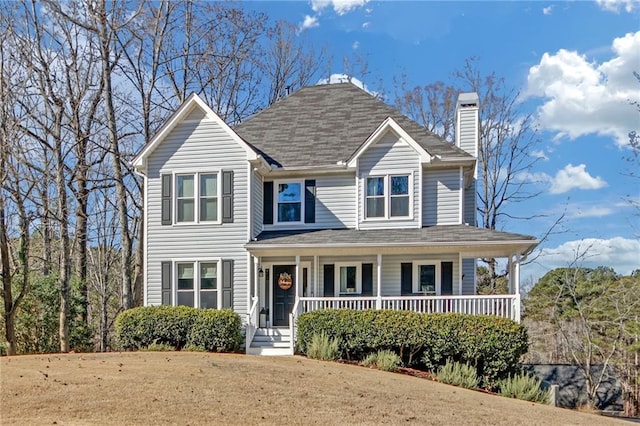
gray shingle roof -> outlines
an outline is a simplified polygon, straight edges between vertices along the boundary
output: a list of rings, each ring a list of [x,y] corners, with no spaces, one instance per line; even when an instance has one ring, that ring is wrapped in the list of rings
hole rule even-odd
[[[351,83],[305,87],[283,99],[233,128],[244,140],[250,144],[272,164],[287,168],[334,165],[338,162],[347,160],[387,117],[391,117],[429,153],[444,158],[473,158],[468,154],[451,143],[429,132],[423,127]]]
[[[469,243],[521,243],[535,245],[539,242],[531,236],[492,230],[465,225],[440,225],[427,227],[411,229],[360,230],[350,229],[336,229],[289,231],[264,231],[253,241],[247,244],[247,248],[262,246],[294,247],[305,246],[331,245],[336,247],[403,245],[411,246],[432,244],[437,245]]]

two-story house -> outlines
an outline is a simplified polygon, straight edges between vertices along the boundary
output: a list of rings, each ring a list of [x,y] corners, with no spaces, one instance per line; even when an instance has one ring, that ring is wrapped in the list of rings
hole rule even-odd
[[[460,94],[456,118],[456,141],[449,143],[352,84],[306,86],[231,129],[196,94],[189,97],[134,160],[135,168],[144,176],[145,250],[144,305],[185,305],[206,308],[232,308],[245,319],[248,353],[288,353],[292,352],[296,319],[301,313],[323,308],[376,309],[406,309],[424,312],[456,312],[498,315],[520,321],[519,263],[538,242],[533,237],[476,228],[476,190],[478,142],[478,95]],[[484,257],[504,258],[509,269],[510,295],[476,296],[476,259]]]

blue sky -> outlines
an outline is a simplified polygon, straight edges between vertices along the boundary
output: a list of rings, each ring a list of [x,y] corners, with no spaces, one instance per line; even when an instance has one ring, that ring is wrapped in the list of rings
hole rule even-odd
[[[393,102],[394,78],[405,74],[411,87],[449,79],[452,72],[461,67],[466,57],[477,56],[483,73],[495,72],[506,79],[507,85],[522,92],[522,110],[534,113],[543,139],[540,149],[530,154],[541,157],[531,175],[522,177],[534,181],[542,194],[534,200],[512,207],[516,212],[541,214],[549,217],[527,221],[512,221],[502,224],[505,230],[541,236],[553,220],[566,210],[565,223],[541,247],[542,255],[522,270],[524,280],[535,280],[547,271],[577,261],[582,266],[612,265],[617,272],[627,274],[640,267],[640,205],[640,183],[640,179],[626,176],[634,171],[625,159],[629,154],[627,132],[640,129],[640,113],[628,100],[640,100],[640,85],[631,72],[640,72],[640,2],[620,0],[561,2],[417,2],[349,0],[280,1],[245,2],[248,8],[266,12],[271,19],[285,19],[299,24],[300,33],[316,45],[327,45],[331,58],[331,73],[345,74],[342,58],[360,55],[368,60],[368,75],[358,76],[368,88],[388,94],[388,104]]]

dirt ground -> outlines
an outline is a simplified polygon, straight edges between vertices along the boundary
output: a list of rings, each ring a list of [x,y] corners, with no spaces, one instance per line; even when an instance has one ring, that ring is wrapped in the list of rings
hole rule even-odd
[[[264,357],[224,354],[149,352],[140,353],[80,354],[0,357],[0,425],[125,425],[261,424],[408,424],[467,425],[603,425],[628,423],[598,416],[484,394],[405,375],[383,372],[350,365],[317,361],[299,357]]]

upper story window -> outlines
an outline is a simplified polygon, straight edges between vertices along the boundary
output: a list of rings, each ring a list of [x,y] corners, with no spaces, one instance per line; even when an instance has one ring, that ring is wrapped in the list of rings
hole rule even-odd
[[[212,222],[217,222],[219,219],[219,204],[218,173],[195,173],[193,174],[182,174],[176,175],[176,223]]]
[[[403,218],[410,217],[410,184],[409,175],[388,175],[380,176],[368,177],[366,181],[366,187],[365,218]]]
[[[277,187],[277,222],[302,222],[303,213],[302,190],[303,186],[301,182],[278,182]]]

